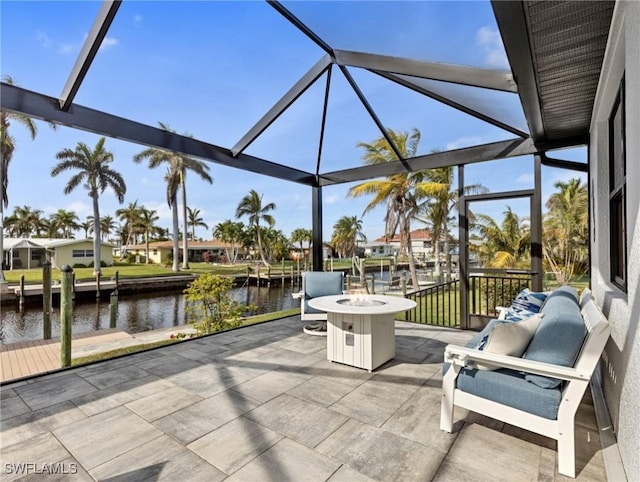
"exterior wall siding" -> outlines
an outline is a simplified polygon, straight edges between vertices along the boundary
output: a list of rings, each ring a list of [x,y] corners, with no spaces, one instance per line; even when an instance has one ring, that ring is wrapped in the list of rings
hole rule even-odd
[[[640,480],[640,412],[637,408],[640,397],[640,211],[640,190],[637,185],[640,178],[640,2],[617,1],[601,77],[596,98],[591,127],[590,164],[592,207],[592,246],[591,273],[593,290],[596,298],[612,325],[612,335],[604,352],[603,389],[615,430],[624,467],[629,480]],[[623,76],[625,80],[626,193],[627,289],[626,294],[610,281],[611,274],[609,252],[610,241],[609,226],[609,148],[608,119]]]
[[[55,247],[55,253],[51,261],[54,268],[60,268],[66,264],[73,267],[73,265],[78,263],[88,265],[93,262],[93,257],[85,258],[87,257],[78,258],[73,256],[73,250],[93,250],[93,244],[91,240],[87,242]],[[102,245],[101,250],[101,260],[105,262],[108,266],[113,264],[112,246]]]

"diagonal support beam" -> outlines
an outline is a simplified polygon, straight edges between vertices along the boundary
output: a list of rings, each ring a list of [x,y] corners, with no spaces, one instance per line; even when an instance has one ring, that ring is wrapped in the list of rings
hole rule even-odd
[[[121,0],[104,0],[99,12],[87,37],[63,89],[59,99],[59,103],[60,107],[63,111],[67,111],[71,105],[89,69],[91,64],[94,59],[121,4]]]
[[[405,77],[397,75],[378,71],[374,71],[374,73],[405,87],[445,104],[469,115],[507,131],[513,134],[524,138],[528,137],[528,133],[496,119],[471,107],[460,101],[455,101],[450,98],[436,92],[423,86],[415,84]]]
[[[267,0],[267,3],[271,6],[283,16],[317,45],[325,51],[329,55],[333,56],[333,49],[312,30],[292,13],[287,9],[277,0]]]
[[[339,66],[341,71],[356,94],[378,128],[392,149],[402,165],[404,165],[406,171],[411,171],[403,156],[391,137],[364,95],[351,75],[344,66]]]
[[[409,75],[417,77],[454,83],[514,93],[518,91],[511,72],[432,62],[367,53],[339,50],[334,50],[337,65],[349,66],[390,73]]]
[[[522,156],[535,153],[536,149],[531,139],[512,139],[503,141],[443,152],[430,154],[407,159],[406,163],[413,172],[428,169],[468,164],[518,156]],[[382,164],[370,165],[322,174],[320,178],[320,185],[324,186],[343,183],[354,182],[397,174],[405,172],[405,165],[399,161],[395,161]]]
[[[295,102],[317,79],[323,75],[332,64],[331,59],[329,55],[325,55],[293,85],[260,120],[239,140],[231,150],[234,156],[242,152],[281,115],[285,112],[287,108]]]
[[[527,8],[524,2],[492,0],[491,3],[509,62],[515,79],[517,79],[518,91],[523,109],[528,123],[531,137],[537,141],[546,139],[538,91],[534,64],[529,41],[528,28],[524,9]]]
[[[71,104],[68,113],[59,109],[57,99],[4,83],[0,83],[2,95],[0,99],[0,108],[4,111],[21,114],[34,118],[78,129],[143,145],[177,152],[226,166],[311,186],[317,185],[316,176],[310,173],[245,154],[233,157],[230,150],[189,137],[168,132],[162,129],[150,126],[75,104]]]

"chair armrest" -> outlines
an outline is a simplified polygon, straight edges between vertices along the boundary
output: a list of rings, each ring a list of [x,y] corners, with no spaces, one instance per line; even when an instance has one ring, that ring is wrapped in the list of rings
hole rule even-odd
[[[506,315],[510,308],[508,307],[499,306],[495,306],[495,310],[497,315],[498,315],[497,319],[504,320],[506,316]]]
[[[581,380],[588,381],[591,377],[591,373],[577,370],[572,367],[566,367],[530,360],[520,358],[481,351],[476,349],[453,345],[449,345],[445,348],[444,361],[461,367],[476,368],[476,362],[480,362],[484,365],[489,365],[499,368],[506,368],[529,373],[556,378],[569,381],[574,380]]]
[[[299,299],[303,297],[304,295],[304,291],[302,291],[298,292],[292,293],[292,298],[297,299]]]

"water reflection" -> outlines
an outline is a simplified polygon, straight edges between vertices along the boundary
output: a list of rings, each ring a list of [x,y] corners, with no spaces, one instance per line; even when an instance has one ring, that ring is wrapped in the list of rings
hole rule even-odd
[[[115,326],[128,333],[135,333],[185,324],[185,300],[181,291],[131,295],[119,295],[118,300],[118,314]],[[41,305],[25,305],[21,311],[17,305],[3,305],[1,309],[0,340],[3,344],[21,341],[41,339],[43,334],[43,313]],[[277,311],[297,307],[299,302],[290,295],[300,288],[286,283],[274,285],[270,288],[252,286],[232,289],[230,293],[237,302],[256,306],[255,314]],[[110,297],[106,296],[96,301],[79,301],[74,304],[74,312],[72,332],[76,334],[89,331],[109,328],[111,319]],[[60,332],[60,323],[59,302],[55,303],[51,314],[52,336],[57,337]]]

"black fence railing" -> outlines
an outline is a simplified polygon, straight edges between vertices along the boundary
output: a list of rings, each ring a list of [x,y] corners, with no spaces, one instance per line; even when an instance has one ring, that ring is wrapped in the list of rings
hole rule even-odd
[[[461,327],[461,316],[460,301],[461,297],[459,280],[452,281],[427,287],[407,293],[405,297],[416,302],[416,307],[404,313],[404,320],[409,321],[439,326],[456,327]],[[469,301],[468,306],[470,319],[481,318],[486,320],[496,316],[496,306],[510,306],[513,300],[522,289],[531,287],[531,275],[527,274],[487,275],[482,274],[470,277],[469,284]],[[477,326],[472,321],[471,326]]]
[[[524,275],[510,275],[506,276],[492,275],[481,275],[471,276],[469,282],[470,293],[469,300],[469,311],[471,316],[477,315],[482,316],[493,317],[496,312],[496,306],[510,306],[513,300],[522,289],[531,287],[531,275],[526,274]]]
[[[458,279],[453,281],[431,286],[407,293],[405,297],[416,302],[416,307],[410,310],[405,313],[405,320],[410,321],[434,325],[455,327],[460,325],[460,283]]]

